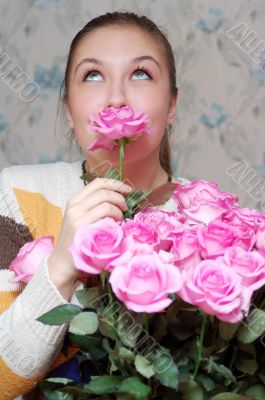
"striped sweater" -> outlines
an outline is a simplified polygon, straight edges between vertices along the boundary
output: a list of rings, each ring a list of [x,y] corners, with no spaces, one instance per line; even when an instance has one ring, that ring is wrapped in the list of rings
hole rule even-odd
[[[34,388],[36,382],[46,376],[47,372],[66,361],[65,355],[60,353],[67,325],[55,326],[48,326],[36,321],[38,317],[56,306],[67,303],[48,276],[47,258],[43,259],[37,269],[36,273],[28,284],[20,283],[10,283],[10,279],[15,274],[8,269],[11,262],[16,256],[20,248],[24,243],[45,236],[54,236],[56,242],[61,226],[63,216],[67,201],[76,193],[83,188],[83,183],[80,177],[82,173],[81,160],[71,163],[61,162],[50,164],[44,164],[24,166],[14,166],[6,168],[0,173],[0,388],[1,400],[8,400],[24,394]],[[167,211],[175,209],[175,202],[171,199],[159,208]],[[69,302],[78,304],[74,295]],[[72,349],[70,356],[77,350]]]

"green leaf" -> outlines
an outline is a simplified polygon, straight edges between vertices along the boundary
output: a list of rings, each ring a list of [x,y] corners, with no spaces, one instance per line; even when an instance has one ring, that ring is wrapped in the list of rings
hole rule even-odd
[[[85,391],[89,393],[100,394],[112,393],[116,393],[119,389],[120,388],[123,377],[117,376],[109,376],[108,375],[104,376],[96,377],[89,382],[91,383],[86,384],[84,387]]]
[[[130,362],[133,362],[135,358],[134,353],[130,350],[124,347],[119,347],[118,350],[118,357],[123,360]]]
[[[190,310],[186,311],[180,310],[174,315],[173,310],[179,306],[179,302],[176,301],[168,315],[169,316],[168,321],[168,329],[172,336],[176,337],[178,340],[182,341],[186,340],[191,336],[193,336],[196,331],[198,327],[200,322],[200,318],[195,313],[191,313]]]
[[[119,176],[119,171],[115,169],[112,168],[108,170],[105,176],[110,179],[114,179],[119,180],[120,174]]]
[[[155,374],[155,371],[153,367],[149,361],[144,357],[140,355],[136,355],[135,360],[135,366],[138,372],[145,377],[149,379],[151,377]]]
[[[179,372],[177,367],[172,358],[168,357],[168,353],[160,356],[159,362],[161,367],[163,364],[163,356],[165,361],[164,366],[164,368],[157,368],[157,361],[154,366],[154,367],[156,374],[156,376],[162,385],[177,390],[179,383]]]
[[[180,384],[180,390],[183,394],[183,400],[203,400],[204,398],[204,396],[202,388],[194,381],[190,380],[191,381],[185,382]]]
[[[240,325],[240,323],[235,324],[231,324],[221,321],[220,320],[218,325],[219,327],[219,333],[222,339],[226,340],[227,341],[231,340],[235,334],[237,330]]]
[[[210,400],[255,400],[248,397],[234,393],[222,392],[224,393],[220,393],[211,398]]]
[[[264,372],[259,374],[258,375],[259,379],[260,379],[264,386],[265,384],[265,373]]]
[[[211,360],[207,368],[209,373],[214,372],[222,376],[230,382],[235,382],[236,380],[231,370],[229,369],[225,366],[221,364],[218,364]]]
[[[116,331],[114,327],[108,321],[105,317],[99,316],[99,329],[100,333],[104,336],[113,339],[114,341],[117,337]]]
[[[238,350],[241,352],[246,353],[252,356],[248,358],[256,359],[256,349],[254,344],[252,343],[245,344],[241,342],[239,342],[238,345]]]
[[[128,347],[135,347],[137,340],[139,336],[143,331],[142,322],[142,315],[133,315],[125,308],[121,308],[119,311],[119,317],[116,322],[116,330],[119,337],[123,344]]]
[[[74,399],[71,394],[67,393],[63,393],[64,389],[62,389],[60,390],[51,392],[46,390],[44,391],[45,399],[50,400],[74,400]]]
[[[103,358],[107,354],[103,348],[102,347],[102,340],[99,338],[90,336],[82,335],[78,335],[70,333],[68,333],[68,336],[69,340],[75,344],[81,349],[87,352],[91,355],[92,360],[97,360]]]
[[[53,390],[64,387],[66,384],[74,382],[72,380],[65,378],[48,378],[38,382],[38,386],[39,386],[41,390]]]
[[[70,323],[69,332],[80,335],[86,335],[86,334],[90,335],[96,332],[99,324],[97,314],[93,312],[82,312],[75,316]]]
[[[65,386],[66,385],[73,382],[72,380],[65,378],[47,378],[49,379],[42,380],[37,383],[37,385],[40,389],[45,395],[47,399],[52,400],[71,400],[73,397],[66,393],[63,393],[59,390],[61,389],[63,390]]]
[[[73,396],[73,397],[71,396],[70,399],[74,399],[79,400],[77,399],[83,400],[92,398],[91,397],[91,395],[86,392],[81,388],[80,387],[68,385],[61,389],[60,390],[61,393],[66,393]],[[68,400],[68,398],[66,399]]]
[[[253,396],[255,400],[264,400],[265,398],[265,386],[260,384],[256,384],[248,388],[245,393],[246,395]]]
[[[131,395],[133,399],[138,400],[147,400],[149,395],[151,394],[151,388],[140,381],[140,379],[136,377],[131,377],[124,380],[123,381],[119,389],[120,394],[121,393],[125,393]]]
[[[176,188],[179,184],[177,183],[172,183],[168,182],[159,186],[146,196],[145,195],[145,200],[153,206],[156,206],[165,204],[171,197]],[[138,204],[139,211],[142,207],[143,209],[144,204]]]
[[[48,312],[40,316],[40,317],[36,319],[44,324],[51,325],[60,325],[66,323],[70,321],[77,315],[82,311],[81,308],[75,305],[69,304],[63,304],[65,305],[61,305],[54,308]]]
[[[106,338],[105,337],[102,341],[102,347],[105,349],[109,356],[109,360],[110,364],[109,374],[112,375],[112,373],[118,370],[119,370],[120,360],[118,356],[116,351],[111,347],[108,339]]]
[[[213,379],[211,379],[208,375],[204,374],[199,374],[196,379],[199,384],[208,392],[209,392],[213,391],[216,385],[216,384]]]
[[[242,323],[241,327],[240,327],[237,335],[240,341],[244,343],[251,343],[257,339],[259,337],[265,333],[265,311],[258,309],[254,309],[246,319],[242,321]]]
[[[154,190],[150,188],[150,190],[146,192],[142,192],[141,190],[134,190],[127,194],[126,198],[127,210],[123,212],[123,218],[126,219],[133,219],[134,215],[140,210],[140,206],[142,208],[146,207],[147,202],[150,206],[146,199],[149,194]]]
[[[236,362],[236,367],[237,369],[245,374],[252,375],[254,375],[257,370],[258,366],[257,362],[255,360],[249,359],[239,359],[237,363]]]
[[[78,300],[83,307],[88,308],[96,309],[98,305],[97,302],[98,304],[97,300],[101,300],[100,299],[102,295],[99,287],[94,287],[86,289],[76,291],[75,294]]]

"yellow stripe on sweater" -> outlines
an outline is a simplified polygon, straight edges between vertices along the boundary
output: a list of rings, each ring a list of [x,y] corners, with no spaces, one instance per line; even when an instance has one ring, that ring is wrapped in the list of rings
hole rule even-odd
[[[5,310],[9,308],[9,306],[13,303],[16,298],[20,293],[21,292],[15,291],[2,291],[0,295],[0,314],[4,312]]]
[[[56,242],[58,238],[61,226],[62,220],[62,213],[60,207],[56,206],[51,203],[40,193],[36,193],[27,191],[20,189],[15,188],[14,190],[20,209],[22,215],[24,219],[24,222],[28,227],[34,239],[37,239],[43,236],[54,236]]]
[[[42,379],[42,376],[38,376],[33,378],[26,378],[19,376],[10,369],[0,356],[0,368],[1,374],[4,378],[4,382],[2,384],[0,378],[0,386],[1,400],[10,400],[22,394],[21,393],[23,389],[23,394],[27,392],[33,388],[35,384],[38,380]],[[5,383],[7,382],[13,383],[10,386]]]

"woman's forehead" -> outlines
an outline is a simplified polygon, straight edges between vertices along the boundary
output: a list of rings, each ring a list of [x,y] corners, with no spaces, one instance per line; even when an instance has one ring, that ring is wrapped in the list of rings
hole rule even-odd
[[[115,56],[131,54],[136,54],[136,56],[143,55],[135,53],[150,50],[159,56],[161,52],[161,48],[151,34],[138,27],[114,26],[110,26],[98,28],[94,31],[87,34],[79,43],[76,49],[75,54],[77,58],[89,51],[93,51],[93,56],[98,55],[98,58],[103,58],[108,54],[112,54]]]

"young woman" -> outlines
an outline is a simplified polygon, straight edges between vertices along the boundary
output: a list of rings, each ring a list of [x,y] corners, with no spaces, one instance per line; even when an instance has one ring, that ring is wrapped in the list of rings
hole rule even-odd
[[[82,223],[91,223],[108,216],[120,221],[126,208],[125,197],[131,186],[144,191],[158,186],[170,180],[177,181],[171,174],[170,151],[168,137],[171,125],[174,119],[177,96],[176,75],[173,52],[165,36],[150,19],[125,12],[114,12],[100,16],[90,21],[74,38],[71,45],[65,74],[63,100],[69,126],[81,148],[87,153],[87,159],[72,163],[63,162],[46,165],[9,167],[3,170],[0,177],[0,257],[1,263],[0,298],[0,391],[2,400],[14,398],[31,390],[36,382],[67,360],[60,352],[67,326],[48,326],[36,321],[38,317],[56,306],[75,301],[73,293],[79,283],[77,270],[67,248],[72,242],[76,230]],[[106,159],[114,168],[119,166],[119,152],[116,146],[112,151],[100,150],[88,153],[87,146],[98,136],[91,129],[88,117],[110,106],[117,108],[128,105],[138,110],[142,110],[150,117],[150,125],[153,129],[152,135],[143,135],[125,148],[124,180],[131,185],[104,178],[99,173],[97,178],[87,185],[80,179],[82,168],[95,171]],[[50,256],[44,258],[38,266],[35,274],[28,284],[9,283],[13,274],[8,268],[23,244],[43,236],[54,236],[56,244]],[[163,207],[169,207],[170,200]]]

